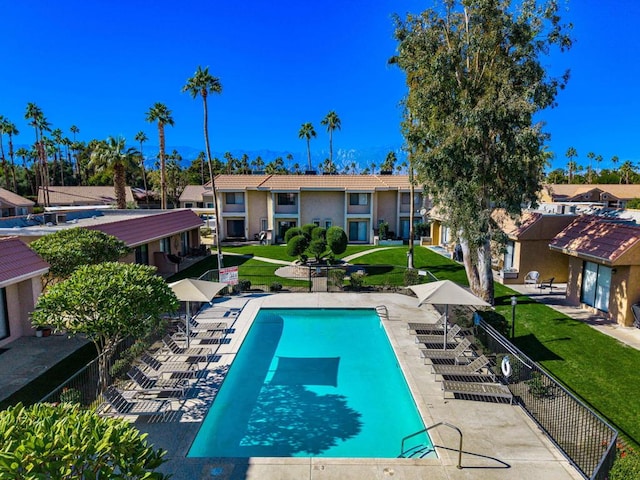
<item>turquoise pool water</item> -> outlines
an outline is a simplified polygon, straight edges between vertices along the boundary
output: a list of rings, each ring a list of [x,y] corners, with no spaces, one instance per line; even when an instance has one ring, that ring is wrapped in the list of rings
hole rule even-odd
[[[261,309],[243,343],[189,451],[188,457],[327,457],[392,458],[399,456],[402,438],[425,428],[379,318],[374,309]],[[412,440],[412,444],[432,444],[425,433]]]

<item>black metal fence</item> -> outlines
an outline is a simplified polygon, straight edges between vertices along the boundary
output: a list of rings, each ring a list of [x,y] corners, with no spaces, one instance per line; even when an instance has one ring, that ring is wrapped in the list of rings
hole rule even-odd
[[[594,480],[605,480],[616,457],[616,449],[617,431],[591,409],[566,389],[497,331],[482,319],[476,316],[477,338],[485,352],[495,354],[496,373],[507,385],[519,404],[544,431],[585,477]],[[508,357],[509,367],[504,369],[511,374],[506,377],[501,367],[504,357]]]
[[[108,363],[108,367],[106,372],[100,372],[100,357],[96,358],[60,385],[53,391],[46,395],[41,401],[50,403],[67,402],[79,403],[85,406],[97,407],[101,400],[101,396],[103,386],[107,386],[113,382],[115,376],[113,372],[114,365],[122,358],[124,354],[131,346],[134,343],[132,339],[125,339],[115,347],[115,352]]]
[[[234,287],[236,291],[259,291],[275,293],[280,291],[297,292],[371,291],[376,290],[392,291],[401,287],[408,283],[408,268],[390,265],[280,265],[266,266],[247,266],[239,265],[238,270],[238,284]],[[219,270],[209,270],[198,278],[203,280],[220,281]],[[411,269],[413,276],[418,278],[418,271]]]

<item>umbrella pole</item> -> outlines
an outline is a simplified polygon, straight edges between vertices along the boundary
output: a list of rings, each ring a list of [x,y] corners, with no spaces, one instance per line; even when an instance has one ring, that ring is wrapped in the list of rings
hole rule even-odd
[[[443,346],[444,351],[447,347],[447,338],[448,318],[448,312],[449,306],[447,303],[445,306],[444,331]]]
[[[185,317],[186,321],[186,347],[189,348],[190,344],[190,303],[188,300],[186,303],[186,313]]]

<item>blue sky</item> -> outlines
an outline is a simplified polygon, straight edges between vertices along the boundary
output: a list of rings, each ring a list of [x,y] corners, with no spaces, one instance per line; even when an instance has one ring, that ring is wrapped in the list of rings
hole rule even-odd
[[[140,129],[147,133],[150,145],[157,144],[157,129],[145,121],[145,113],[154,102],[163,102],[172,110],[175,124],[166,131],[168,147],[203,149],[201,102],[180,91],[198,65],[207,66],[223,85],[223,94],[210,99],[210,133],[213,151],[292,152],[301,165],[306,164],[304,141],[297,138],[301,123],[313,122],[319,137],[312,141],[312,151],[328,150],[328,136],[320,121],[329,110],[335,110],[342,120],[342,130],[334,133],[334,149],[384,151],[402,144],[399,103],[405,91],[403,73],[386,63],[395,52],[391,13],[420,12],[431,0],[321,1],[188,0],[183,2],[160,0],[68,0],[64,1],[32,0],[18,1],[0,0],[4,50],[0,64],[0,114],[15,122],[21,132],[15,143],[32,143],[34,134],[23,118],[27,101],[40,105],[51,124],[66,131],[74,124],[80,128],[79,140],[121,135],[131,141]],[[625,0],[610,1],[572,0],[565,15],[574,25],[575,46],[568,54],[550,56],[545,62],[555,73],[571,68],[570,84],[558,97],[559,106],[540,115],[552,137],[548,147],[556,153],[558,166],[567,163],[564,154],[570,145],[578,149],[578,162],[586,166],[588,150],[604,156],[603,168],[614,154],[625,160],[638,161],[636,112],[640,111],[637,91],[639,43],[634,21],[640,17],[640,2]],[[366,161],[383,161],[383,156]]]

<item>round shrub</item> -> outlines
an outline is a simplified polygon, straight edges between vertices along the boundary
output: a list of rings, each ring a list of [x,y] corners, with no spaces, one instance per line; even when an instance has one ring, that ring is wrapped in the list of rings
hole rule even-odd
[[[306,224],[301,227],[302,231],[305,236],[310,239],[312,237],[312,233],[314,229],[318,227],[317,225],[313,223],[308,223],[310,224]]]
[[[283,286],[278,282],[272,282],[270,286],[270,291],[273,292],[278,292],[282,290]]]
[[[320,239],[325,240],[326,236],[326,229],[318,226],[312,230],[312,232],[311,236],[312,240],[316,240]]]
[[[292,237],[287,243],[286,248],[286,252],[288,256],[294,257],[298,257],[302,255],[308,247],[309,243],[307,239],[304,235],[298,235]]]
[[[330,227],[326,232],[326,239],[328,247],[334,255],[339,255],[345,252],[348,244],[348,239],[346,234],[344,230],[340,227]]]
[[[406,269],[404,273],[404,286],[416,285],[420,283],[420,279],[419,277],[418,270],[414,269]]]
[[[302,230],[298,227],[294,227],[290,228],[285,232],[284,241],[288,244],[291,238],[295,236],[302,235]]]

